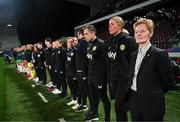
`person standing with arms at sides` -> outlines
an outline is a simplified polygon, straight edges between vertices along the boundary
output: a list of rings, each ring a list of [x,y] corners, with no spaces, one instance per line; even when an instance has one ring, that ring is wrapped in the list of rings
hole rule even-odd
[[[93,25],[89,25],[84,27],[84,34],[85,40],[89,42],[88,45],[87,51],[88,65],[88,79],[89,95],[88,95],[90,103],[90,109],[86,114],[84,119],[89,121],[92,120],[97,120],[99,119],[98,115],[98,111],[99,101],[100,99],[103,103],[104,110],[105,116],[104,121],[110,121],[110,101],[107,94],[107,90],[106,73],[105,54],[105,50],[104,41],[98,38],[96,35],[97,32],[95,27]]]
[[[55,65],[56,61],[55,63],[56,49],[57,51],[56,46],[56,41],[53,41],[52,44],[52,49],[50,57],[50,63],[49,68],[52,72],[52,77],[51,78],[52,84],[49,84],[48,87],[48,91],[52,92],[53,90],[55,92],[54,90],[56,89],[56,93],[59,94],[61,93],[59,89],[58,91],[56,88],[57,84],[56,81],[58,80],[56,79],[57,75],[56,76],[54,75],[58,73],[55,72]]]
[[[111,91],[110,90],[111,98],[111,99],[115,99],[115,107],[116,117],[116,121],[127,121],[127,108],[126,104],[127,98],[128,85],[127,87],[129,80],[129,75],[130,57],[131,53],[137,49],[137,46],[134,39],[128,35],[128,33],[123,32],[124,28],[124,22],[122,18],[118,16],[113,16],[109,21],[109,32],[112,37],[111,40],[106,42],[106,46],[107,50],[106,49],[107,61],[106,59],[107,67],[107,79],[108,79]]]
[[[83,28],[80,28],[77,32],[78,43],[76,47],[77,48],[76,53],[76,60],[75,58],[76,64],[76,74],[78,85],[79,90],[78,93],[78,104],[76,104],[76,105],[72,107],[76,112],[79,112],[88,110],[87,102],[87,98],[88,90],[87,92],[88,87],[87,80],[87,69],[88,63],[86,55],[87,53],[87,42],[88,41],[84,40],[84,32]]]
[[[38,72],[39,76],[39,82],[40,80],[39,84],[44,85],[46,84],[47,76],[46,75],[46,71],[44,63],[45,59],[45,54],[43,48],[43,43],[42,42],[38,42],[37,45],[38,50],[37,53],[37,62],[38,70],[39,74]]]
[[[73,105],[77,104],[77,97],[78,97],[77,93],[79,89],[78,90],[78,86],[76,78],[76,64],[75,60],[76,52],[76,48],[74,48],[74,42],[73,37],[69,37],[65,40],[67,40],[66,57],[67,55],[66,60],[66,65],[65,69],[66,75],[66,80],[68,84],[72,97],[69,102],[68,100],[67,106],[68,105]]]
[[[52,42],[51,38],[47,37],[47,39],[46,37],[44,42],[46,46],[47,47],[43,50],[45,50],[45,63],[44,61],[45,66],[48,70],[50,77],[50,82],[47,84],[45,85],[48,86],[52,85],[52,70],[49,68],[51,60],[52,46]]]
[[[132,84],[130,86],[130,105],[132,121],[163,121],[163,117],[165,113],[165,104],[164,93],[168,92],[168,87],[169,83],[173,80],[172,75],[170,64],[170,62],[168,58],[168,55],[166,51],[158,48],[151,45],[150,41],[153,34],[154,24],[152,20],[144,18],[141,18],[133,25],[134,29],[134,34],[136,42],[139,46],[138,51],[136,51],[132,54],[131,73],[131,80]]]
[[[65,80],[65,68],[66,52],[64,48],[63,49],[63,44],[62,40],[58,39],[55,41],[56,49],[55,58],[54,71],[54,75],[56,86],[57,84],[57,90],[56,88],[53,92],[52,90],[52,93],[57,94],[59,94],[60,97],[66,97],[67,93],[67,84]],[[62,92],[61,90],[62,87]]]

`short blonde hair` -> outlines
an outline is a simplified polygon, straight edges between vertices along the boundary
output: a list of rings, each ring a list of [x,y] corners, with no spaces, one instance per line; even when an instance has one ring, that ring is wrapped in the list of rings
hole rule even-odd
[[[123,28],[125,25],[124,21],[121,17],[117,16],[115,16],[111,18],[112,20],[116,21],[117,24]]]
[[[151,19],[141,18],[135,22],[133,26],[134,29],[134,31],[136,27],[141,24],[145,24],[146,25],[148,30],[149,30],[149,32],[153,34],[154,30],[155,26],[154,28],[154,23]]]

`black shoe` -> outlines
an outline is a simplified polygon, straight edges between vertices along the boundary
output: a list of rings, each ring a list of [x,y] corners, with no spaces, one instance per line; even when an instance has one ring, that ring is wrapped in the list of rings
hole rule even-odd
[[[92,114],[94,113],[90,110],[89,111],[85,113],[84,118],[84,119],[87,118]]]
[[[72,96],[69,96],[65,97],[65,101],[66,99],[68,103],[69,102],[74,98]]]
[[[93,114],[93,112],[89,112],[85,114],[85,119],[83,119],[87,122],[91,122],[93,120],[97,120],[95,121],[99,120],[99,116],[97,114]]]
[[[80,105],[76,110],[75,108],[75,112],[79,112],[86,111],[88,110],[88,106],[86,105]]]
[[[64,98],[65,97],[68,95],[61,93],[60,92],[59,96]]]

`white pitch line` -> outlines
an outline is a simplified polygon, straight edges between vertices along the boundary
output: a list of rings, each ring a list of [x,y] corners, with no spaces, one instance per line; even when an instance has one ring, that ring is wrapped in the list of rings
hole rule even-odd
[[[49,102],[48,101],[43,95],[41,92],[38,92],[38,94],[45,103]]]

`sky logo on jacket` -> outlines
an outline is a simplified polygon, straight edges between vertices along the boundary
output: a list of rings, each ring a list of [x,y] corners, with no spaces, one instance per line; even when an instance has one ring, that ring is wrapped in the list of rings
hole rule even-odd
[[[109,58],[114,60],[116,58],[116,54],[118,53],[114,52],[111,52],[111,50],[108,54],[108,56]]]
[[[92,54],[89,54],[88,52],[87,57],[88,59],[92,60],[93,58]]]

